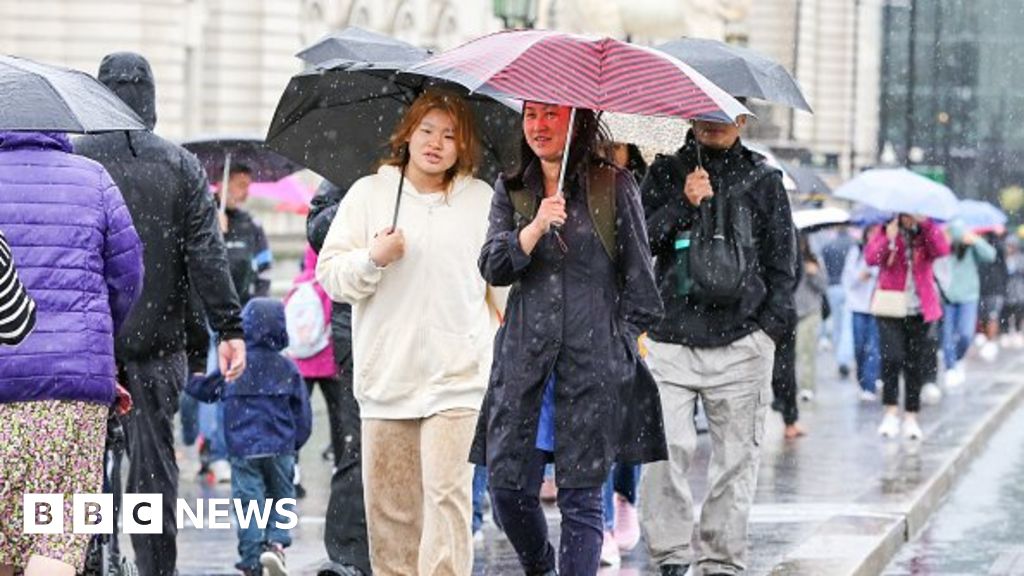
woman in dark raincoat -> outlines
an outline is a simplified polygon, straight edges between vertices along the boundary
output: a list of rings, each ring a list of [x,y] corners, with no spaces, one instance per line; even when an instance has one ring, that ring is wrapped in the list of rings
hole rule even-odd
[[[478,263],[483,276],[490,285],[511,286],[504,324],[496,338],[492,371],[470,460],[488,467],[496,516],[516,550],[526,574],[555,574],[555,551],[547,540],[547,522],[540,507],[539,492],[545,464],[554,461],[563,521],[559,557],[562,575],[596,575],[603,538],[602,487],[613,462],[636,463],[665,459],[666,452],[658,391],[637,352],[637,337],[664,312],[654,279],[640,198],[632,175],[603,162],[598,155],[605,145],[595,114],[588,110],[577,110],[563,196],[556,194],[570,108],[526,102],[523,119],[522,163],[516,175],[499,177],[490,213],[489,232]],[[613,186],[615,220],[593,214],[597,186]],[[532,214],[523,214],[522,191],[526,191],[534,206]]]

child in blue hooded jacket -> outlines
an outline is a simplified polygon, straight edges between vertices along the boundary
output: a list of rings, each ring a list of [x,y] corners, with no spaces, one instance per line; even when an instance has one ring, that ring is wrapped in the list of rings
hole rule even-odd
[[[293,474],[296,453],[310,436],[312,415],[307,389],[295,364],[281,353],[288,345],[283,303],[267,298],[254,298],[247,303],[242,314],[248,361],[246,369],[237,380],[227,383],[218,370],[204,377],[193,377],[187,385],[187,392],[202,402],[224,401],[225,432],[232,473],[232,497],[241,501],[242,510],[249,510],[250,503],[262,510],[265,505],[273,506],[266,529],[260,529],[254,521],[239,524],[238,532],[240,561],[235,566],[247,576],[267,573],[276,576],[287,575],[283,549],[291,544],[290,532],[277,526],[291,520],[278,512],[277,500],[295,497]]]

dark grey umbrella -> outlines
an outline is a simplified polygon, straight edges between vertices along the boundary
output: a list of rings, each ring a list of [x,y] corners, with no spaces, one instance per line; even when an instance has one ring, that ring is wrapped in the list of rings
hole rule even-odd
[[[244,165],[251,169],[253,182],[274,182],[303,169],[301,165],[272,150],[263,140],[256,136],[211,135],[193,138],[182,142],[181,145],[196,155],[211,179],[221,174],[229,160],[230,165]]]
[[[758,99],[810,112],[811,108],[804,97],[797,82],[782,65],[755,51],[714,40],[693,38],[682,38],[655,47],[677,58],[695,69],[732,96]]]
[[[396,70],[421,61],[429,56],[430,52],[421,48],[393,38],[357,27],[349,27],[343,30],[330,33],[297,54],[299,58],[311,65],[326,69],[364,65],[379,68]]]
[[[196,155],[211,181],[219,174],[222,191],[229,178],[231,166],[244,165],[250,169],[252,182],[275,182],[304,168],[269,148],[265,142],[257,137],[249,136],[202,136],[185,141],[180,144]],[[219,209],[222,213],[226,210],[226,195],[221,193]]]
[[[830,195],[832,192],[831,187],[822,179],[818,173],[811,168],[797,164],[785,162],[780,162],[784,171],[795,183],[795,193],[799,195],[812,196]]]
[[[92,133],[131,130],[147,130],[146,126],[132,110],[105,86],[84,72],[42,64],[31,60],[0,54],[0,130],[21,131],[46,131],[76,133]]]

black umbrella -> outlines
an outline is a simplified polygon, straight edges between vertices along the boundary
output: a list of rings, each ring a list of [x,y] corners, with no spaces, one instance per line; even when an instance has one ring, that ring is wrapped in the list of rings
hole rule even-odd
[[[142,120],[122,101],[105,86],[84,72],[42,64],[31,60],[0,54],[0,130],[23,131],[46,131],[76,133],[91,133],[147,129]]]
[[[225,169],[225,165],[244,165],[252,170],[252,182],[274,182],[303,169],[301,165],[272,150],[263,140],[256,136],[211,135],[193,138],[182,142],[181,145],[197,156],[209,176],[220,174]]]
[[[253,136],[222,136],[202,136],[185,141],[180,144],[197,156],[207,175],[212,180],[216,175],[221,174],[221,189],[223,190],[229,177],[231,166],[244,165],[250,169],[252,182],[275,182],[304,168],[269,148],[263,140]],[[220,208],[223,212],[226,207],[226,194],[221,194]]]
[[[795,183],[795,193],[799,195],[810,196],[817,196],[830,195],[832,191],[830,186],[822,179],[818,173],[811,168],[797,164],[784,162],[780,162],[784,171]]]
[[[782,65],[755,51],[714,40],[693,38],[682,38],[655,47],[677,58],[692,67],[734,97],[754,98],[810,112],[811,108],[804,97],[797,82]]]
[[[468,95],[464,88],[427,77],[378,68],[368,62],[355,67],[346,65],[339,69],[313,71],[296,75],[290,81],[279,102],[266,139],[268,145],[285,156],[316,172],[342,188],[346,188],[361,176],[371,173],[375,165],[386,153],[387,139],[406,109],[422,91],[431,86],[443,87],[464,95],[475,119],[483,150],[478,176],[491,183],[502,170],[508,170],[518,155],[516,136],[520,129],[520,113],[515,107],[481,95]]]
[[[372,64],[376,68],[397,70],[419,62],[429,56],[430,52],[421,48],[393,38],[357,27],[351,27],[326,35],[315,43],[299,52],[297,56],[311,65],[325,69]]]

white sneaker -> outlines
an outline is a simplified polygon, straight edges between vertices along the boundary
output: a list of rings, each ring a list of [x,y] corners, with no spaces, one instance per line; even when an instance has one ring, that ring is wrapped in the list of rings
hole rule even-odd
[[[989,341],[982,346],[979,353],[980,357],[987,362],[991,362],[995,361],[999,353],[999,345],[995,342]]]
[[[215,460],[209,464],[209,470],[218,483],[231,483],[231,468],[229,462],[226,460]]]
[[[963,385],[966,379],[965,371],[962,364],[958,363],[954,367],[947,370],[945,374],[945,385],[948,390],[956,389]]]
[[[922,387],[921,396],[921,401],[926,404],[931,405],[938,404],[941,400],[943,395],[940,387],[934,383],[928,382]]]
[[[1015,333],[1011,342],[1011,346],[1016,349],[1024,348],[1024,333],[1017,332],[1019,333]]]
[[[799,392],[799,397],[801,401],[808,402],[812,401],[814,398],[814,392],[809,389],[804,389]]]
[[[617,567],[621,566],[621,556],[618,545],[612,532],[605,530],[604,537],[600,555],[600,564],[604,566]]]
[[[894,438],[899,434],[900,428],[900,424],[899,417],[895,414],[886,414],[883,418],[882,422],[878,429],[878,434],[885,438]]]
[[[979,333],[974,336],[973,343],[975,347],[979,348],[985,345],[988,341],[987,337],[983,333]]]
[[[872,403],[878,401],[878,396],[876,393],[866,390],[862,390],[859,397],[862,402]]]
[[[923,439],[923,432],[915,419],[905,418],[903,424],[903,434],[906,439],[918,441]]]

